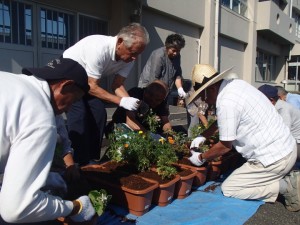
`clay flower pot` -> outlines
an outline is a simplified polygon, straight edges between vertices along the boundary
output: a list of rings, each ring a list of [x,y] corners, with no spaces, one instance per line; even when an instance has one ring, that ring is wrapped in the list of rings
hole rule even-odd
[[[169,204],[172,200],[174,196],[175,187],[176,183],[180,181],[180,176],[178,175],[171,179],[167,179],[163,180],[161,176],[154,170],[147,171],[138,173],[138,175],[144,177],[144,178],[156,181],[159,185],[157,189],[154,190],[153,199],[152,198],[152,203],[159,206],[165,206]]]
[[[135,215],[140,216],[148,212],[151,205],[154,190],[159,186],[157,182],[147,180],[134,174],[130,175],[119,171],[118,170],[110,171],[100,165],[96,166],[81,168],[83,169],[83,173],[90,184],[94,189],[104,188],[112,196],[111,203],[122,206],[127,209],[130,213]]]
[[[195,189],[205,184],[207,176],[207,170],[208,172],[207,165],[207,164],[204,165],[199,167],[192,165],[187,157],[183,157],[182,159],[178,161],[178,164],[183,167],[185,167],[197,172],[196,175],[193,180],[192,187],[192,188],[196,188]]]
[[[190,194],[192,187],[193,180],[196,175],[197,172],[185,167],[178,165],[177,167],[179,177],[180,175],[180,180],[176,183],[175,188],[174,197],[178,199],[182,199],[187,197]]]
[[[218,160],[220,161],[213,161],[209,162],[208,167],[207,177],[207,181],[214,181],[218,179],[220,177],[222,169],[222,164],[223,164],[222,160]]]

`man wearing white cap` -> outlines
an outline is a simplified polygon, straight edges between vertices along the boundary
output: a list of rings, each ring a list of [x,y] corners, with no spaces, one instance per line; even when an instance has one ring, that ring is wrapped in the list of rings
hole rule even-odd
[[[199,72],[203,77],[200,87],[187,101],[189,105],[203,91],[207,92],[205,101],[209,104],[216,104],[216,111],[219,134],[219,142],[212,147],[205,153],[201,153],[193,151],[190,160],[194,165],[201,166],[206,160],[211,160],[228,152],[234,147],[245,159],[246,161],[243,165],[231,173],[222,185],[222,191],[225,196],[243,199],[256,199],[268,202],[275,202],[279,193],[283,194],[287,209],[291,211],[300,211],[300,175],[299,171],[290,171],[295,163],[297,154],[296,143],[288,128],[284,123],[281,117],[268,99],[259,91],[254,87],[241,79],[227,79],[226,77],[230,69],[218,74],[219,73],[212,74],[213,68],[209,65],[202,65],[201,72]],[[202,136],[194,140],[190,147],[196,147],[199,143],[198,139],[204,140]]]

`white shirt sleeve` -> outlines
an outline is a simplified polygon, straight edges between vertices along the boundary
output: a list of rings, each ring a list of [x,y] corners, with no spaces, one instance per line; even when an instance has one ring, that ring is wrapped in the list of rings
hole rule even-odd
[[[34,222],[43,220],[52,220],[62,216],[66,216],[71,213],[73,205],[71,201],[65,201],[58,197],[49,195],[39,190],[44,185],[48,175],[52,160],[56,141],[56,127],[42,126],[37,129],[34,125],[30,127],[27,127],[26,131],[21,132],[18,138],[11,147],[10,151],[10,155],[6,164],[5,173],[1,190],[0,201],[0,213],[4,220],[11,222],[25,223],[26,222]]]

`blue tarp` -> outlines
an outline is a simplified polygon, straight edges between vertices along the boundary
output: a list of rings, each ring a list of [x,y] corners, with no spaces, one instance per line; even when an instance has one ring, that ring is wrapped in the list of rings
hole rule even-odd
[[[224,197],[221,192],[220,182],[207,182],[205,185],[192,192],[189,196],[184,199],[176,199],[170,204],[164,207],[154,206],[147,213],[142,216],[138,217],[128,213],[127,211],[122,208],[112,205],[110,205],[108,210],[101,216],[99,218],[97,225],[127,225],[131,224],[146,225],[207,225],[215,224],[228,225],[242,225],[251,217],[264,202],[260,201],[250,201]],[[125,221],[127,217],[129,220]]]

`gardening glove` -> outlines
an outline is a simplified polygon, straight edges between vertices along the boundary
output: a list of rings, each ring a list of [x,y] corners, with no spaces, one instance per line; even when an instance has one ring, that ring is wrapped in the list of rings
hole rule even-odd
[[[150,137],[156,141],[158,141],[162,139],[165,140],[165,138],[158,134],[157,134],[150,132]]]
[[[183,89],[181,86],[179,89],[178,87],[178,94],[180,98],[184,98],[188,95],[187,94]]]
[[[64,180],[60,174],[56,172],[50,172],[47,178],[45,186],[42,188],[47,189],[58,189],[63,191],[63,193],[67,193],[67,186]]]
[[[199,156],[201,153],[193,151],[192,149],[191,152],[192,156],[190,157],[189,158],[190,162],[196,166],[200,166],[204,164],[205,162],[205,160],[201,160],[200,161]]]
[[[95,214],[95,210],[88,196],[84,195],[86,196],[82,196],[75,200],[75,201],[79,202],[80,206],[80,209],[78,213],[72,216],[70,216],[71,220],[72,220],[75,222],[82,222],[87,221],[92,219],[92,218]]]
[[[208,107],[208,104],[204,101],[203,101],[199,104],[198,109],[198,113],[203,114],[201,115],[205,115],[206,111]]]
[[[120,102],[119,106],[131,111],[137,110],[138,106],[139,108],[140,101],[139,99],[131,97],[122,97]]]
[[[202,136],[198,136],[200,137],[197,137],[193,140],[191,144],[190,149],[196,148],[200,148],[198,147],[203,144],[205,142],[206,138]]]

